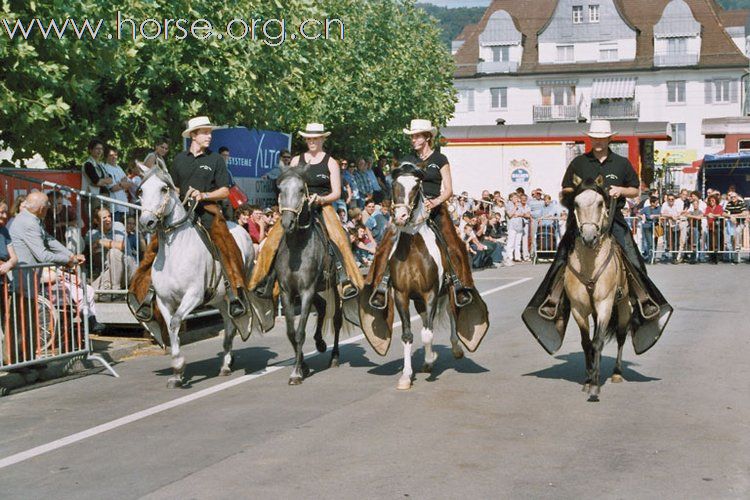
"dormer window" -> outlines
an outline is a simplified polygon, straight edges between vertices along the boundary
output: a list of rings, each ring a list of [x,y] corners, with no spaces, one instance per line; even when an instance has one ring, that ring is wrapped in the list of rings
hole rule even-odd
[[[575,24],[579,24],[583,23],[583,6],[579,5],[575,5],[573,6],[572,7],[572,13],[573,23]]]
[[[687,53],[687,37],[676,37],[667,39],[667,54],[683,54]]]
[[[492,61],[495,62],[505,62],[509,61],[509,46],[491,46],[493,56]]]
[[[602,43],[599,47],[599,61],[618,61],[618,48],[617,43]]]
[[[574,62],[574,45],[557,45],[557,62],[561,63],[566,62]]]
[[[589,22],[592,23],[598,23],[599,21],[599,5],[594,4],[596,5],[589,5],[588,9],[589,15]]]

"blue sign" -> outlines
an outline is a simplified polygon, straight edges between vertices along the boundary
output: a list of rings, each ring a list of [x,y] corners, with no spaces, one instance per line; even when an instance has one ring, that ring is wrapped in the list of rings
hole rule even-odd
[[[278,166],[281,150],[290,148],[291,136],[280,132],[233,127],[234,128],[214,129],[210,149],[217,152],[221,146],[229,147],[230,157],[228,164],[231,174],[236,178],[259,178],[266,174],[274,167]]]
[[[528,170],[524,168],[515,168],[511,173],[511,182],[519,184],[524,184],[528,183],[530,179],[530,175]]]

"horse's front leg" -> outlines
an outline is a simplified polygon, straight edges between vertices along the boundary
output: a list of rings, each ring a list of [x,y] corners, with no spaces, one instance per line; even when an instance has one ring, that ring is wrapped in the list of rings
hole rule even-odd
[[[409,311],[409,297],[407,292],[398,291],[394,296],[395,305],[402,323],[402,342],[404,350],[404,366],[402,374],[397,385],[397,389],[402,390],[406,390],[411,388],[413,371],[411,360],[413,340],[413,335],[411,329]]]
[[[334,333],[334,341],[330,363],[331,367],[339,367],[339,343],[340,331],[343,325],[343,311],[340,299],[336,296],[335,303],[335,309],[333,321]]]
[[[592,376],[594,352],[590,337],[589,327],[588,312],[584,315],[580,312],[578,307],[574,307],[571,312],[580,330],[582,349],[584,353],[586,374],[586,378],[584,382],[582,390],[585,392],[589,392],[593,380]]]
[[[421,332],[421,336],[425,351],[425,358],[422,372],[431,373],[434,363],[437,358],[437,353],[433,350],[434,328],[434,319],[437,312],[438,298],[438,294],[434,291],[423,295],[423,299],[426,306],[426,312],[422,315],[423,321],[423,326]]]
[[[592,344],[594,352],[592,374],[592,382],[589,391],[590,401],[598,401],[601,387],[600,377],[601,357],[608,325],[611,316],[613,303],[613,299],[608,299],[598,304],[596,308],[596,320],[594,333]]]
[[[317,311],[316,328],[314,335],[314,339],[317,351],[323,354],[327,349],[327,345],[323,338],[323,333],[322,331],[325,319],[326,307],[326,303],[320,295],[314,293],[313,301],[313,305]]]
[[[289,380],[289,385],[297,385],[301,384],[303,380],[309,373],[309,369],[304,361],[304,354],[303,349],[305,338],[305,332],[307,320],[310,312],[314,291],[305,291],[300,297],[301,302],[300,317],[295,332],[295,341],[296,345],[295,360],[295,365]]]
[[[200,302],[191,293],[187,293],[183,298],[179,306],[175,312],[171,314],[166,305],[157,297],[157,304],[164,318],[169,330],[171,354],[172,359],[171,364],[173,371],[173,376],[168,379],[167,384],[168,388],[182,387],[185,383],[184,373],[185,369],[185,360],[180,350],[179,332],[184,319]]]
[[[222,364],[220,369],[219,376],[227,376],[231,374],[231,369],[234,359],[233,360],[232,350],[233,340],[236,333],[236,329],[228,314],[226,306],[222,307],[221,313],[224,319],[223,353],[222,360]]]

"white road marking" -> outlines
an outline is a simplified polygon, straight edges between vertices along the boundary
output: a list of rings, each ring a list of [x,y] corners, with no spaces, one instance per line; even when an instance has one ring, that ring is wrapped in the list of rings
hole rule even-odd
[[[290,358],[268,366],[263,369],[216,385],[196,392],[146,409],[67,436],[33,448],[11,455],[0,460],[0,469],[19,463],[66,446],[143,419],[222,391],[280,370],[293,362],[295,358]],[[486,296],[526,282],[533,278],[528,277],[485,291],[479,295]],[[364,335],[361,334],[339,342],[339,346],[350,344],[363,339]],[[306,359],[319,355],[317,351],[305,354]],[[394,327],[401,326],[401,321],[394,323]],[[410,319],[414,320],[419,319],[419,315],[415,315]]]

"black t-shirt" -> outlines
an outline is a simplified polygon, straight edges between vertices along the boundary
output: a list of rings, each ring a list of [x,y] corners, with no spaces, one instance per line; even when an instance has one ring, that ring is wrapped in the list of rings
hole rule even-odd
[[[438,151],[434,151],[431,155],[420,164],[424,163],[424,171],[425,173],[422,185],[424,195],[429,199],[435,198],[439,196],[441,191],[442,177],[440,170],[442,167],[449,163],[447,157]]]
[[[90,180],[91,184],[95,186],[99,181],[105,178],[111,177],[101,165],[97,163],[92,162],[91,160],[87,160],[84,164],[83,169],[84,172]],[[99,188],[99,193],[103,195],[109,194],[109,188],[105,186]]]
[[[639,188],[639,180],[635,171],[628,159],[609,151],[608,155],[604,162],[600,162],[591,152],[578,156],[572,160],[565,173],[562,183],[562,188],[575,188],[574,175],[578,176],[582,181],[589,178],[596,179],[599,175],[603,176],[606,191],[612,186]],[[625,204],[625,199],[620,196],[617,206],[618,215]]]
[[[180,152],[175,156],[170,173],[176,186],[180,191],[182,197],[190,187],[196,189],[200,192],[209,192],[224,187],[230,187],[230,179],[224,158],[220,155],[209,150],[195,157],[191,152]]]

